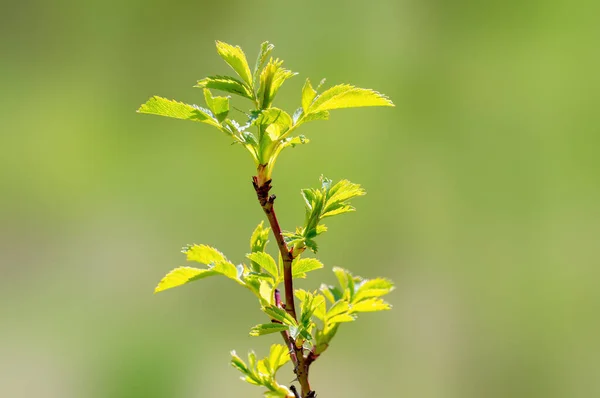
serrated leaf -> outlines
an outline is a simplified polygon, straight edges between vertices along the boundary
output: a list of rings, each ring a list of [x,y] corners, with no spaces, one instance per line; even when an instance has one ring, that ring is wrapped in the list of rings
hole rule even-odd
[[[255,252],[247,255],[247,258],[256,263],[276,279],[278,279],[279,275],[278,268],[272,256],[265,252]]]
[[[387,279],[383,278],[374,278],[376,279],[366,280],[357,285],[357,291],[354,297],[354,303],[364,299],[373,297],[377,297],[382,296],[389,293],[394,290],[394,286],[393,282]]]
[[[352,305],[351,312],[373,312],[387,310],[391,309],[391,305],[383,300],[379,298],[369,298],[371,299],[366,299]]]
[[[344,269],[339,267],[335,267],[334,266],[333,271],[341,287],[344,292],[348,287],[348,279],[352,277],[347,270]]]
[[[266,41],[261,44],[261,46],[255,65],[253,75],[253,82],[256,82],[259,74],[270,54],[275,46],[267,41]]]
[[[204,92],[205,100],[207,106],[211,111],[219,122],[223,122],[227,116],[229,112],[229,98],[217,96],[218,97],[213,97],[209,89],[204,88]]]
[[[276,333],[288,330],[288,326],[283,324],[275,323],[271,323],[267,324],[260,324],[253,327],[250,331],[250,336],[259,336],[267,334]]]
[[[216,271],[208,269],[201,269],[190,267],[179,267],[169,272],[165,277],[164,276],[154,290],[154,294],[165,290],[183,285],[196,280],[201,279],[218,274]]]
[[[316,259],[312,258],[296,258],[292,264],[292,274],[293,278],[306,278],[306,273],[318,269],[323,268],[323,264]]]
[[[291,127],[292,123],[292,119],[290,115],[286,112],[278,108],[272,108],[262,110],[258,116],[253,120],[252,125],[259,125],[263,126],[274,125],[278,126],[278,130],[282,132],[272,139],[277,139],[279,135],[286,131]]]
[[[384,95],[370,89],[357,88],[351,85],[341,84],[330,88],[317,96],[308,109],[308,113],[318,112],[328,110],[344,108],[376,106],[394,106],[392,102]]]
[[[202,264],[209,265],[227,261],[226,257],[222,253],[216,249],[207,245],[201,244],[200,245],[194,244],[183,249],[183,251],[186,255],[188,261],[193,261],[198,262]]]
[[[245,55],[243,51],[239,46],[234,46],[217,40],[216,44],[217,52],[234,71],[250,86],[252,86],[252,75]]]
[[[198,81],[194,87],[202,88],[206,88],[218,90],[223,91],[234,94],[253,100],[253,96],[252,91],[246,84],[232,77],[226,76],[210,76]]]
[[[284,346],[280,344],[273,344],[270,349],[269,361],[273,375],[284,365],[290,360],[290,355],[288,349]]]
[[[283,61],[276,59],[271,59],[260,74],[260,84],[257,95],[259,102],[260,108],[263,109],[269,108],[275,96],[283,83],[288,79],[297,74],[282,67]]]
[[[214,265],[211,269],[225,276],[242,284],[244,283],[240,279],[240,273],[238,268],[233,264],[227,261],[222,261],[224,262],[219,262]]]
[[[268,306],[262,308],[263,312],[264,312],[273,319],[288,325],[293,325],[297,326],[297,322],[288,312],[281,308],[272,305]]]
[[[250,247],[252,252],[260,252],[264,251],[266,246],[268,242],[268,238],[270,230],[270,227],[264,228],[264,221],[261,221],[260,223],[253,232],[251,238],[250,243]]]
[[[313,101],[317,95],[317,92],[312,86],[309,78],[307,78],[302,90],[302,100],[301,102],[303,110],[306,114],[308,110]]]
[[[343,313],[326,319],[328,324],[333,324],[351,322],[356,320],[355,316],[351,314],[347,313]]]
[[[350,309],[349,304],[347,301],[342,300],[338,300],[329,310],[326,315],[327,320],[331,319],[332,318],[341,314],[348,313]]]
[[[156,115],[168,117],[205,123],[212,125],[216,127],[220,127],[218,120],[214,118],[211,112],[195,105],[191,105],[157,96],[152,96],[145,104],[141,105],[137,112],[140,113]]]

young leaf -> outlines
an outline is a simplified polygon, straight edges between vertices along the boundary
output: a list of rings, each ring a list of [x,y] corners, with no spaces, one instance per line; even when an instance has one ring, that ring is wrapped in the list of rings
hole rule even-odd
[[[252,91],[246,84],[232,77],[226,76],[212,76],[199,80],[197,84],[193,87],[214,89],[227,92],[234,94],[253,100],[253,96]]]
[[[313,88],[311,84],[310,79],[307,78],[302,90],[302,100],[301,102],[304,113],[308,113],[307,112],[310,106],[315,98],[317,94],[317,91]]]
[[[229,112],[229,97],[213,97],[209,89],[204,89],[204,93],[206,105],[212,112],[216,118],[219,122],[223,122],[227,116]]]
[[[255,253],[248,254],[247,257],[248,258],[255,263],[256,263],[276,279],[280,278],[279,277],[278,267],[277,266],[274,259],[268,253],[264,252],[253,252]]]
[[[311,113],[342,108],[376,106],[394,106],[394,104],[384,95],[370,89],[357,88],[351,85],[343,84],[332,87],[325,91],[316,98],[309,107],[307,113]]]
[[[145,104],[141,105],[137,112],[142,113],[163,116],[180,119],[206,123],[218,127],[220,127],[219,123],[209,111],[194,105],[187,104],[173,100],[169,100],[158,96],[152,96]]]
[[[198,245],[194,245],[188,246],[183,248],[182,252],[186,254],[187,261],[193,261],[198,262],[202,264],[208,265],[227,261],[226,257],[220,252],[216,249],[212,247],[202,244]]]
[[[253,83],[255,83],[260,71],[263,67],[271,52],[275,46],[267,41],[266,41],[261,44],[261,46],[255,65],[253,75]]]
[[[217,40],[216,45],[218,53],[225,61],[242,79],[245,82],[250,86],[252,86],[252,75],[245,55],[242,49],[238,46],[233,46]]]
[[[264,312],[273,319],[283,323],[289,325],[297,326],[297,321],[287,312],[283,309],[272,305],[268,306],[262,308],[263,312]]]
[[[379,298],[372,298],[363,300],[355,304],[353,304],[351,308],[352,312],[373,312],[387,310],[391,309],[391,305],[383,300]]]
[[[260,324],[253,327],[250,332],[250,336],[259,336],[267,334],[276,333],[283,331],[288,330],[288,326],[283,324],[275,323],[269,323],[267,324]]]
[[[270,349],[270,353],[268,358],[271,369],[273,377],[277,371],[290,360],[289,350],[284,346],[280,344],[273,344]]]
[[[257,97],[259,101],[260,108],[263,109],[269,108],[274,98],[282,84],[288,79],[296,75],[297,74],[282,67],[283,61],[277,59],[275,60],[271,59],[260,74],[260,86],[258,90]]]
[[[215,271],[210,269],[201,269],[190,267],[179,267],[169,272],[165,277],[163,277],[153,292],[156,293],[188,283],[200,279],[219,274]]]
[[[296,258],[292,264],[292,274],[293,278],[306,278],[306,273],[315,270],[323,268],[323,264],[316,259],[312,258]]]
[[[376,278],[369,280],[365,280],[357,285],[357,291],[354,297],[353,301],[356,302],[367,298],[376,297],[382,296],[391,292],[394,288],[394,284],[390,280],[383,278]]]

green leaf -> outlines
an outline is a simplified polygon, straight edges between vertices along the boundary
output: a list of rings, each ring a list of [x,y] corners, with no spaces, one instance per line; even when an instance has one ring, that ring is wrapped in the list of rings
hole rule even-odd
[[[187,261],[193,261],[208,265],[227,261],[226,257],[220,252],[216,249],[212,247],[202,244],[198,245],[194,244],[183,248],[182,252],[186,254]]]
[[[297,74],[282,67],[283,61],[278,59],[274,60],[272,58],[260,74],[260,84],[257,95],[259,102],[260,108],[263,109],[269,108],[275,96],[283,83],[288,79],[296,75]]]
[[[270,349],[270,353],[268,358],[271,369],[273,375],[284,365],[290,360],[290,355],[288,349],[284,346],[280,344],[273,344]]]
[[[234,71],[250,86],[252,86],[252,75],[245,55],[242,49],[238,46],[233,46],[220,41],[216,41],[217,52]]]
[[[279,276],[278,268],[272,256],[267,253],[263,252],[254,252],[246,256],[253,262],[256,263],[276,279],[278,280]]]
[[[250,242],[251,252],[260,252],[264,251],[266,246],[268,242],[268,238],[270,230],[270,227],[264,228],[264,221],[261,221],[260,223],[253,232],[251,238]]]
[[[288,312],[281,308],[272,305],[268,306],[262,308],[263,312],[264,312],[273,319],[288,325],[292,325],[297,326],[297,322]]]
[[[310,79],[307,78],[302,90],[302,100],[301,102],[304,113],[307,113],[308,110],[313,101],[317,95],[317,91],[313,88],[311,84]]]
[[[348,313],[350,309],[349,303],[347,301],[343,300],[339,300],[330,308],[326,315],[327,320],[331,319],[332,318],[341,314]]]
[[[272,108],[262,110],[258,115],[252,122],[253,125],[268,126],[277,126],[277,131],[279,133],[272,137],[273,141],[277,138],[291,127],[292,123],[292,119],[290,115],[286,112],[278,108]]]
[[[293,278],[306,278],[306,273],[315,270],[323,268],[323,264],[316,259],[312,258],[296,258],[292,264],[292,274]]]
[[[204,92],[205,100],[207,106],[212,112],[215,116],[219,122],[223,122],[227,116],[229,112],[229,97],[213,97],[209,89],[204,88]]]
[[[342,290],[346,290],[348,287],[348,280],[353,277],[352,276],[348,271],[342,268],[338,267],[333,267],[333,271],[337,278]]]
[[[288,330],[288,326],[283,324],[275,323],[270,323],[266,324],[260,324],[253,327],[250,332],[250,336],[259,336],[267,334],[276,333]]]
[[[392,102],[384,95],[370,89],[357,88],[351,85],[342,84],[330,88],[319,95],[314,100],[308,109],[307,113],[317,112],[335,109],[356,107],[379,106],[394,106]]]
[[[387,310],[391,309],[391,305],[383,300],[379,298],[372,298],[364,300],[357,303],[353,304],[351,308],[352,312],[373,312]]]
[[[154,290],[154,294],[171,288],[183,285],[196,280],[201,279],[218,274],[216,271],[208,269],[201,269],[190,267],[179,267],[169,272],[165,277],[164,276]]]
[[[394,286],[393,282],[387,279],[383,278],[377,278],[369,280],[365,280],[357,285],[357,291],[354,297],[353,301],[356,302],[367,298],[376,297],[382,296],[389,293],[394,290]]]
[[[198,81],[194,87],[214,89],[234,94],[253,100],[253,96],[252,91],[246,84],[232,77],[226,76],[210,76]]]
[[[255,65],[253,75],[253,84],[258,77],[260,71],[263,67],[270,54],[275,46],[267,41],[266,41],[261,44],[261,46]]]
[[[140,113],[156,115],[180,119],[206,123],[218,127],[220,127],[218,120],[214,118],[211,112],[195,105],[191,105],[173,100],[169,100],[158,96],[152,96],[145,104],[141,105],[137,112]]]

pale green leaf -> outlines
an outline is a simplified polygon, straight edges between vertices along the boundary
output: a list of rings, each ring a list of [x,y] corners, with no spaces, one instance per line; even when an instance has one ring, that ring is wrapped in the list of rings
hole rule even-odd
[[[366,298],[377,297],[382,296],[389,293],[394,290],[394,286],[393,282],[387,279],[383,278],[374,278],[376,279],[366,280],[358,284],[357,287],[358,289],[354,297],[353,301],[356,302]]]
[[[156,293],[175,287],[180,286],[193,281],[218,274],[216,271],[209,269],[201,269],[190,267],[179,267],[169,272],[159,283],[156,287],[154,292]]]
[[[250,254],[247,254],[247,258],[256,263],[276,279],[278,280],[279,276],[278,268],[272,256],[265,252],[254,252]]]
[[[290,128],[292,124],[292,119],[290,115],[286,112],[278,108],[273,108],[262,110],[258,116],[252,122],[253,125],[267,126],[272,125],[277,126],[277,130],[278,134],[271,138],[276,139]]]
[[[283,61],[277,59],[275,60],[271,59],[260,74],[260,84],[257,95],[259,102],[260,108],[263,109],[269,108],[275,96],[283,83],[288,79],[296,75],[297,74],[282,67]]]
[[[330,308],[326,315],[326,317],[328,320],[336,316],[344,313],[348,313],[350,309],[349,303],[348,302],[343,300],[339,300]]]
[[[272,305],[268,306],[262,308],[263,312],[264,312],[273,319],[277,321],[281,322],[285,324],[297,326],[297,322],[288,312],[281,308]]]
[[[267,334],[276,333],[288,330],[288,326],[283,324],[275,323],[270,323],[266,324],[260,324],[253,327],[250,332],[250,336],[259,336]]]
[[[307,112],[310,106],[315,98],[317,94],[317,91],[313,88],[311,84],[310,79],[307,78],[302,90],[302,100],[301,102],[304,113],[308,113]]]
[[[217,96],[218,97],[213,97],[209,89],[204,88],[204,92],[205,100],[207,106],[212,112],[216,118],[219,122],[223,122],[227,116],[229,112],[229,98]]]
[[[186,254],[187,261],[193,261],[208,265],[227,261],[226,257],[220,252],[216,249],[212,247],[202,244],[198,245],[196,244],[184,248],[182,251]]]
[[[339,267],[335,267],[334,266],[333,271],[337,278],[342,290],[346,290],[348,287],[348,280],[352,277],[349,271]]]
[[[275,372],[289,361],[290,361],[290,356],[288,348],[280,344],[273,344],[270,349],[269,362],[274,376]]]
[[[145,104],[141,105],[137,112],[140,113],[163,116],[180,119],[206,123],[218,127],[220,126],[218,120],[214,118],[210,111],[206,110],[194,105],[187,104],[173,100],[169,100],[158,96],[152,96]]]
[[[355,321],[357,319],[351,314],[347,313],[343,313],[329,318],[327,318],[327,323],[330,324],[342,323]]]
[[[211,269],[229,278],[238,282],[239,283],[244,284],[240,279],[240,273],[235,265],[227,261],[223,261],[215,264]]]
[[[246,84],[232,77],[226,76],[210,76],[198,81],[194,87],[214,89],[238,95],[253,100],[253,96],[252,91]]]
[[[366,299],[354,304],[353,303],[351,308],[352,312],[371,312],[387,310],[391,309],[391,305],[379,298],[369,298],[371,299]]]
[[[255,82],[260,72],[268,58],[275,46],[267,41],[266,41],[261,44],[261,46],[255,65],[253,75],[253,82]]]
[[[323,268],[323,264],[316,259],[312,258],[296,258],[292,264],[292,274],[293,278],[306,278],[306,273],[318,269]]]
[[[252,75],[245,55],[243,51],[239,46],[234,46],[217,40],[216,44],[217,52],[225,61],[242,79],[245,82],[250,86],[252,86]]]
[[[314,100],[308,109],[308,113],[318,112],[328,110],[343,108],[377,106],[394,106],[392,102],[384,95],[370,89],[357,88],[351,85],[341,84],[330,88],[319,95]]]

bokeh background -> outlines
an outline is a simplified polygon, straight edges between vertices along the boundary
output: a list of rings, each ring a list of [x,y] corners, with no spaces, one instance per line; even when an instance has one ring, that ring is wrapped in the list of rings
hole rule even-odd
[[[599,105],[600,101],[599,5],[592,1],[331,1],[56,1],[2,1],[0,26],[0,396],[4,398],[148,398],[260,397],[261,391],[240,381],[228,362],[230,348],[244,354],[250,347],[263,354],[274,338],[249,338],[246,331],[262,317],[249,293],[220,278],[211,279],[155,296],[152,288],[168,270],[185,262],[179,247],[189,243],[210,243],[239,263],[248,250],[249,235],[263,216],[249,182],[254,166],[245,151],[209,126],[136,114],[134,110],[152,94],[200,104],[203,93],[191,86],[205,75],[230,72],[213,49],[216,38],[244,47],[252,64],[261,41],[268,40],[276,44],[275,54],[301,75],[288,82],[278,95],[281,108],[295,110],[304,78],[373,88],[388,94],[398,107],[335,111],[329,122],[314,122],[303,130],[313,143],[283,153],[273,179],[283,229],[293,229],[304,217],[299,189],[316,185],[320,174],[360,182],[370,194],[355,201],[358,212],[329,221],[330,231],[321,238],[319,257],[327,266],[301,285],[313,289],[323,280],[333,283],[332,266],[347,267],[359,275],[392,277],[399,288],[389,297],[394,311],[365,315],[355,324],[344,325],[329,352],[312,367],[312,382],[320,397],[524,398],[586,398],[600,396],[600,301],[598,252],[600,229]]]

